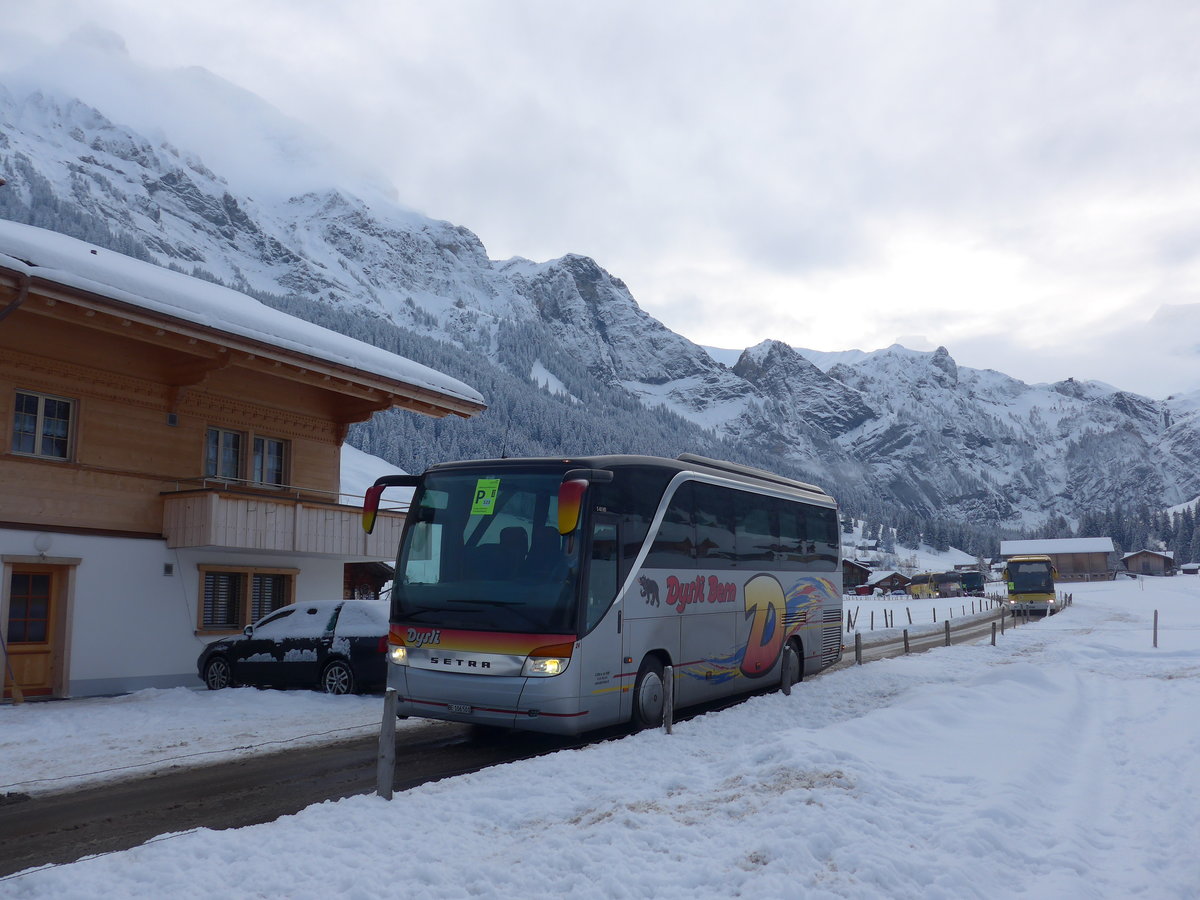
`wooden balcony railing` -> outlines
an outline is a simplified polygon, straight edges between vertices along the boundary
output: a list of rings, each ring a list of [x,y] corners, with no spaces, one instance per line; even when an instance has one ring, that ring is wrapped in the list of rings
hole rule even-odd
[[[226,488],[203,488],[164,493],[164,535],[170,548],[215,548],[253,550],[270,553],[335,557],[347,560],[389,560],[395,557],[405,515],[398,511],[381,511],[372,535],[367,535],[361,529],[361,509],[332,501]]]

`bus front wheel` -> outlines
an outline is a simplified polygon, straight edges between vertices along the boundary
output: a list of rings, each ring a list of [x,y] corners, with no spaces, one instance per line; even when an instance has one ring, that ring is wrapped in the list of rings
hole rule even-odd
[[[663,676],[664,668],[660,660],[649,655],[641,664],[634,686],[632,719],[635,730],[656,727],[662,724],[665,699],[665,693]]]

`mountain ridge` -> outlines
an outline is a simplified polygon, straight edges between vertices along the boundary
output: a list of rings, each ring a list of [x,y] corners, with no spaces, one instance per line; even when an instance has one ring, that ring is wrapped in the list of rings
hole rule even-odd
[[[733,456],[827,484],[848,502],[877,512],[889,507],[988,526],[1029,527],[1054,514],[1077,519],[1084,511],[1143,499],[1165,508],[1200,492],[1200,392],[1156,401],[1090,381],[1031,386],[998,372],[959,366],[945,347],[920,352],[901,347],[819,354],[769,340],[742,351],[730,366],[644,312],[623,282],[586,255],[571,253],[551,261],[491,260],[478,236],[462,226],[422,216],[378,196],[366,200],[336,185],[277,198],[212,171],[198,155],[120,125],[81,100],[52,91],[14,91],[0,82],[0,165],[11,183],[0,192],[0,215],[63,231],[224,284],[306,315],[419,349],[421,340],[446,343],[472,357],[471,365],[502,392],[493,415],[510,417],[480,430],[499,440],[488,456],[519,446],[555,454],[591,452],[587,446],[554,446],[545,419],[590,414],[609,423],[628,420],[625,445],[667,454],[676,448]],[[379,452],[384,437],[362,437],[390,462],[412,469],[423,461]],[[539,393],[536,412],[511,395],[525,389]],[[412,339],[382,335],[387,328],[403,329]],[[453,442],[440,448],[448,454],[466,449]],[[619,445],[620,433],[595,429]],[[420,431],[403,427],[406,442]],[[446,437],[430,424],[428,436]]]

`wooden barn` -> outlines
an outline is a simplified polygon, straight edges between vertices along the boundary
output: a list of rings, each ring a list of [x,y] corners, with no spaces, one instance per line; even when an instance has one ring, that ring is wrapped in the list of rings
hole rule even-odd
[[[1126,554],[1122,557],[1122,563],[1126,571],[1133,574],[1164,576],[1175,574],[1174,552],[1143,549],[1138,551]]]

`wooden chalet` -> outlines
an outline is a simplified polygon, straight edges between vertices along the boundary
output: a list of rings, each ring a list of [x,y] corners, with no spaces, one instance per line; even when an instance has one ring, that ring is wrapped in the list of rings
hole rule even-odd
[[[1167,551],[1155,551],[1143,549],[1138,551],[1126,554],[1122,558],[1122,564],[1126,572],[1136,574],[1160,576],[1175,575],[1174,553]]]
[[[843,570],[843,592],[850,593],[859,586],[866,584],[873,570],[869,567],[851,559],[843,558],[842,564]]]
[[[0,420],[8,431],[0,445],[0,633],[7,694],[13,676],[26,695],[73,696],[118,693],[140,688],[198,684],[194,662],[206,639],[232,633],[286,602],[343,596],[346,564],[393,559],[403,516],[385,513],[371,537],[361,532],[359,508],[339,502],[339,453],[349,426],[393,407],[434,416],[470,416],[485,408],[482,398],[465,384],[390,353],[280,313],[244,295],[40,229],[0,221]]]
[[[896,571],[886,571],[884,572],[872,573],[867,583],[873,588],[881,588],[886,594],[897,590],[904,591],[911,582],[910,578]]]

